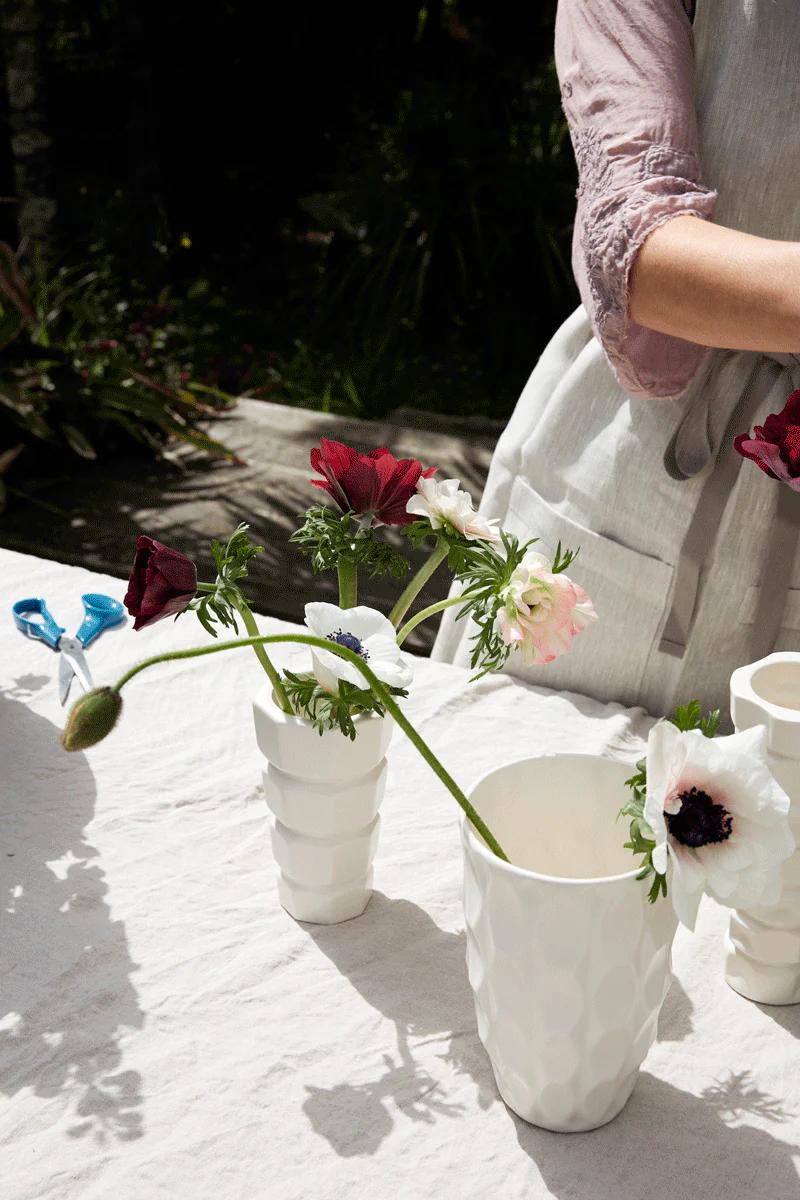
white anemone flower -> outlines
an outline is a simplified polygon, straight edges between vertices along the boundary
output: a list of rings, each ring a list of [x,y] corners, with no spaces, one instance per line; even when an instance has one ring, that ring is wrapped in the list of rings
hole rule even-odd
[[[781,865],[794,851],[794,839],[788,823],[789,798],[771,775],[766,760],[766,731],[761,725],[726,737],[707,738],[698,730],[680,732],[671,722],[661,721],[650,732],[647,756],[647,793],[644,813],[657,845],[651,857],[656,871],[665,875],[669,863],[672,867],[669,889],[678,918],[693,930],[703,891],[727,907],[751,908],[775,904],[781,893]]]
[[[385,616],[376,610],[366,606],[343,609],[333,604],[322,602],[310,602],[305,607],[305,624],[313,635],[348,648],[360,656],[380,680],[389,686],[403,688],[410,683],[413,673],[397,644],[395,628]],[[368,686],[365,678],[355,665],[331,651],[313,649],[313,673],[322,687],[331,692],[337,691],[339,679],[363,688]]]
[[[475,510],[471,495],[460,488],[458,479],[437,480],[433,477],[428,478],[420,477],[417,483],[417,493],[408,500],[405,510],[410,514],[428,519],[434,530],[448,526],[468,540],[500,544],[499,521],[495,519],[488,520]]]

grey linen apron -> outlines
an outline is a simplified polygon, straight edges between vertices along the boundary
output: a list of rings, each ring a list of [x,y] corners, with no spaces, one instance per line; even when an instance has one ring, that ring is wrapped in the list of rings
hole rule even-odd
[[[525,669],[513,658],[508,669],[529,682],[666,713],[692,697],[727,712],[729,677],[734,668],[776,649],[800,650],[800,496],[734,453],[732,438],[780,409],[800,381],[800,356],[715,350],[683,396],[674,400],[631,398],[615,380],[581,306],[559,329],[542,355],[497,446],[480,509],[523,538],[540,536],[540,550],[552,552],[558,541],[581,550],[570,573],[593,597],[600,620],[579,636],[568,653],[547,666]],[[800,0],[698,0],[694,27],[697,105],[703,182],[719,192],[715,222],[773,239],[800,241],[800,69]],[[468,665],[470,629],[447,611],[432,657]]]

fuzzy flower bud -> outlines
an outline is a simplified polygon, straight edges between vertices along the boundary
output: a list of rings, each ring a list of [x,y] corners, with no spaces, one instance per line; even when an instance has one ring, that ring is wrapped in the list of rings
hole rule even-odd
[[[112,731],[118,719],[122,706],[122,696],[114,689],[106,686],[90,690],[75,703],[70,711],[61,740],[63,748],[68,751],[82,751],[98,743]]]

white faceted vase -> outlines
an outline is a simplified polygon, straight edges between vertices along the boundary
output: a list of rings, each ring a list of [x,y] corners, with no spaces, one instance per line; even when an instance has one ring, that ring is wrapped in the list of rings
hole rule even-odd
[[[558,754],[531,758],[502,766],[483,778],[471,792],[471,800],[513,863],[495,857],[465,818],[461,821],[464,856],[464,901],[469,979],[474,994],[479,1036],[489,1056],[500,1093],[507,1105],[524,1120],[553,1131],[576,1132],[600,1127],[621,1112],[634,1087],[641,1064],[655,1037],[659,1013],[671,981],[671,947],[677,923],[670,901],[647,902],[648,883],[635,880],[636,862],[624,847],[628,827],[616,818],[626,798],[631,766],[589,755]]]
[[[726,946],[725,977],[730,986],[747,998],[761,1003],[783,1005],[800,1002],[800,849],[783,864],[781,899],[775,906],[732,912]],[[731,677],[731,715],[737,731],[764,724],[767,731],[768,764],[772,775],[791,799],[789,819],[796,842],[800,847],[800,653],[776,652],[757,662],[736,670]]]
[[[372,865],[378,841],[380,823],[379,808],[384,794],[387,768],[385,755],[394,729],[391,719],[369,715],[355,718],[357,737],[353,742],[336,729],[320,735],[306,720],[283,713],[266,690],[252,701],[257,743],[267,762],[263,775],[266,802],[272,814],[271,837],[273,852],[279,871],[278,891],[281,905],[297,920],[331,925],[357,917],[364,911],[372,893]]]

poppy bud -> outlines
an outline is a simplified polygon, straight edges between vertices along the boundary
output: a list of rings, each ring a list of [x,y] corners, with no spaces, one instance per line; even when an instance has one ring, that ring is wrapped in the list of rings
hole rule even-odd
[[[70,711],[61,740],[63,748],[68,751],[82,751],[96,744],[108,735],[115,726],[122,707],[122,699],[120,693],[114,689],[106,686],[92,689],[85,694],[75,703]]]

